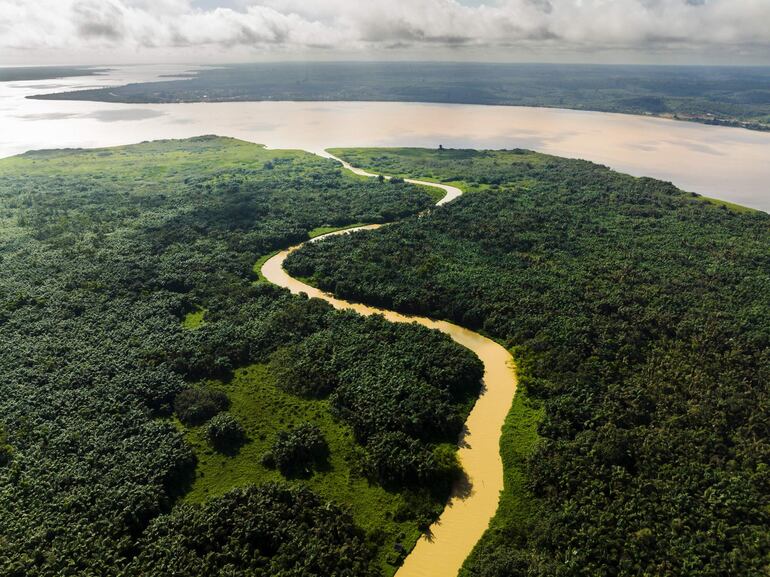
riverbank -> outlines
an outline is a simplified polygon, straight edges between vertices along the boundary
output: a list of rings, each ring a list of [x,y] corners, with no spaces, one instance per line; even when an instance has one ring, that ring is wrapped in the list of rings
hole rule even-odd
[[[459,441],[458,458],[467,477],[455,486],[451,498],[439,519],[418,542],[397,573],[397,577],[427,577],[457,575],[463,563],[487,528],[497,509],[501,491],[504,487],[503,464],[499,449],[501,432],[515,395],[517,379],[512,357],[506,349],[491,339],[447,321],[438,321],[423,317],[414,317],[337,298],[288,275],[283,268],[283,263],[290,253],[300,248],[304,243],[277,253],[263,264],[260,271],[263,278],[294,293],[305,293],[309,296],[325,300],[337,309],[351,309],[363,315],[381,314],[391,322],[416,323],[445,333],[458,343],[474,352],[481,360],[485,369],[483,390],[466,421],[465,433]],[[458,198],[463,191],[453,186],[409,179],[411,183],[443,189],[447,193],[436,205],[441,205]],[[343,230],[317,237],[307,242],[317,242],[332,235],[347,234],[360,230],[377,228],[378,224]],[[344,167],[364,177],[376,175],[353,167],[343,161]]]

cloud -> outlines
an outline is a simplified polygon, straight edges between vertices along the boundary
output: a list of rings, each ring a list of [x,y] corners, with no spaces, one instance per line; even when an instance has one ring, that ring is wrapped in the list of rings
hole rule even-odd
[[[214,0],[204,2],[185,0],[0,0],[0,50],[33,51],[52,53],[99,50],[117,54],[170,53],[194,49],[224,57],[233,51],[242,54],[289,53],[321,48],[348,54],[369,51],[418,51],[426,47],[460,49],[488,49],[503,53],[512,48],[582,51],[609,50],[701,50],[770,53],[770,2],[763,0],[491,0],[486,3],[464,3],[457,0],[229,0],[218,6]]]
[[[79,0],[72,5],[73,14],[79,36],[85,39],[100,38],[116,42],[122,40],[124,34],[122,23],[123,17],[121,5],[113,2],[101,2],[97,0]]]

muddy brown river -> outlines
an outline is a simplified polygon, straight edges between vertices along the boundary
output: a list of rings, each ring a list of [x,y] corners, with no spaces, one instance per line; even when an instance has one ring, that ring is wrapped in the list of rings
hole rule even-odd
[[[416,316],[407,316],[396,312],[342,300],[291,277],[283,268],[283,263],[290,253],[300,248],[301,244],[278,253],[263,265],[261,273],[268,281],[288,289],[294,294],[305,293],[309,296],[323,299],[338,309],[351,309],[363,315],[380,314],[392,322],[408,323],[413,322],[445,333],[458,343],[474,352],[484,364],[483,389],[466,421],[463,436],[458,441],[458,457],[467,477],[456,485],[451,497],[438,521],[431,526],[428,534],[422,536],[397,573],[395,577],[454,577],[488,526],[497,509],[500,493],[503,488],[503,466],[499,449],[501,430],[516,391],[516,374],[512,357],[506,349],[494,341],[475,332],[452,323]],[[461,195],[462,191],[456,187],[408,179],[412,183],[441,188],[447,193],[436,205],[449,202]],[[350,234],[360,230],[378,228],[377,224],[323,235],[307,242],[323,242],[324,238],[338,234]],[[344,163],[345,167],[360,175],[375,176]]]

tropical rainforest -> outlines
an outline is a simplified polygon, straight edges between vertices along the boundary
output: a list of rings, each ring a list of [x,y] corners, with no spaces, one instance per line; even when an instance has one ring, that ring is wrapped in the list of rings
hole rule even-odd
[[[0,519],[0,574],[9,576],[168,575],[363,576],[392,574],[424,528],[439,514],[458,471],[454,443],[479,390],[482,366],[475,356],[440,333],[414,325],[397,325],[336,310],[321,300],[295,296],[260,279],[255,262],[319,232],[360,222],[387,222],[425,211],[435,200],[420,186],[350,176],[336,162],[303,152],[271,150],[241,141],[210,136],[181,141],[162,141],[108,149],[36,151],[0,161]]]
[[[271,150],[236,140],[209,136],[105,149],[39,151],[0,161],[0,519],[0,574],[12,576],[227,575],[374,577],[393,574],[418,537],[440,513],[459,470],[454,445],[481,386],[482,366],[474,355],[435,330],[337,311],[323,301],[291,294],[262,280],[259,265],[277,250],[354,223],[399,221],[386,227],[308,244],[285,261],[290,273],[346,298],[454,321],[492,337],[513,351],[521,382],[500,439],[506,481],[497,516],[462,570],[463,577],[698,575],[766,576],[770,563],[770,216],[684,192],[669,183],[623,175],[598,165],[521,151],[391,149],[334,150],[352,164],[397,177],[389,181],[351,176],[336,163],[304,152]],[[426,189],[404,182],[404,176],[454,183],[469,193],[439,209]]]
[[[450,182],[469,192],[450,204],[383,228],[306,245],[286,260],[287,271],[343,298],[450,320],[492,336],[513,351],[522,380],[501,441],[506,483],[497,516],[462,570],[463,577],[560,576],[764,576],[770,567],[770,215],[713,201],[650,178],[633,178],[585,161],[555,158],[523,150],[497,151],[392,149],[355,149],[332,151],[354,165],[379,173]]]

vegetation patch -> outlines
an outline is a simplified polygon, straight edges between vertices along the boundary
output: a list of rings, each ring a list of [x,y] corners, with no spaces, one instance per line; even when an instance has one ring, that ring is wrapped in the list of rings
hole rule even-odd
[[[0,471],[0,573],[12,577],[77,574],[123,575],[127,565],[151,543],[142,539],[150,524],[174,511],[176,501],[192,487],[192,496],[206,497],[195,481],[196,456],[236,460],[260,437],[233,401],[229,410],[246,432],[245,445],[234,443],[232,422],[222,415],[227,405],[207,381],[231,382],[234,369],[268,362],[272,353],[326,327],[336,315],[328,306],[255,281],[252,265],[258,257],[307,239],[310,231],[319,227],[388,221],[424,211],[433,202],[419,187],[390,185],[347,175],[336,162],[298,151],[279,151],[232,139],[207,136],[180,141],[160,141],[106,149],[37,151],[0,161],[0,341],[13,345],[0,347],[0,427],[5,433]],[[373,515],[365,534],[374,536],[385,523],[383,546],[392,551],[396,540],[408,547],[416,540],[418,522],[412,517],[389,527],[385,514]],[[195,532],[220,523],[221,504],[206,508],[198,505],[173,518]],[[170,417],[176,403],[179,416],[191,425],[201,444],[192,448]],[[405,497],[380,492],[370,507],[396,510]],[[335,499],[341,506],[358,497],[344,482],[322,499]],[[231,477],[229,486],[216,485],[218,496],[243,483]],[[355,521],[367,520],[367,509],[360,508]],[[366,495],[368,480],[355,486]]]
[[[308,234],[310,238],[313,238],[341,230],[345,230],[359,227],[363,226],[368,223],[357,223],[341,227],[325,226],[316,227],[315,229],[311,230]]]
[[[322,289],[348,299],[452,321],[488,334],[515,351],[526,396],[519,395],[512,413],[527,418],[519,431],[507,424],[502,451],[506,467],[506,489],[498,516],[464,568],[465,576],[496,577],[515,575],[763,575],[770,550],[769,422],[770,340],[770,215],[757,211],[744,211],[704,201],[665,182],[619,174],[599,165],[520,151],[458,151],[403,149],[335,150],[340,157],[375,172],[394,168],[407,175],[489,184],[489,188],[462,197],[423,216],[380,229],[304,247],[289,257],[285,266],[294,275],[309,277]]]
[[[186,314],[183,320],[182,324],[184,328],[191,330],[195,330],[201,328],[205,323],[205,318],[206,310],[201,308],[197,308],[191,311]]]
[[[234,456],[225,455],[210,448],[204,427],[189,428],[187,436],[198,458],[196,478],[184,501],[192,503],[206,503],[210,498],[221,496],[234,488],[285,480],[281,472],[263,463],[263,456],[273,450],[273,443],[279,433],[310,423],[317,427],[328,445],[328,466],[300,482],[325,498],[347,508],[358,526],[362,528],[379,551],[377,564],[385,574],[392,574],[396,567],[387,561],[396,562],[400,555],[393,554],[399,549],[409,550],[420,536],[417,524],[403,513],[409,509],[409,495],[390,491],[370,482],[365,473],[365,454],[355,440],[350,427],[334,419],[327,400],[303,399],[285,392],[278,387],[267,365],[254,365],[236,371],[233,380],[215,384],[232,399],[230,412],[243,426],[247,441]]]
[[[229,413],[219,413],[208,422],[205,429],[205,434],[209,444],[219,452],[227,454],[233,454],[237,452],[241,445],[246,439],[245,430],[238,420]]]
[[[226,410],[229,406],[230,402],[226,394],[220,391],[200,387],[196,387],[183,390],[176,395],[174,402],[174,410],[179,419],[184,423],[188,425],[198,425],[203,424],[222,411]]]
[[[273,575],[300,575],[310,577],[323,577],[331,575],[348,575],[360,577],[375,577],[380,574],[373,561],[373,552],[363,532],[357,528],[347,511],[320,498],[307,488],[270,483],[259,487],[251,486],[234,490],[199,507],[183,504],[171,514],[159,517],[151,525],[140,543],[141,552],[130,564],[125,574],[132,576],[157,575],[212,575],[235,574]]]
[[[321,470],[328,465],[329,451],[328,443],[319,427],[310,423],[303,423],[290,430],[281,431],[277,434],[270,451],[263,456],[262,460],[263,464],[271,463],[279,469],[285,477],[306,477],[311,475],[314,470]]]

